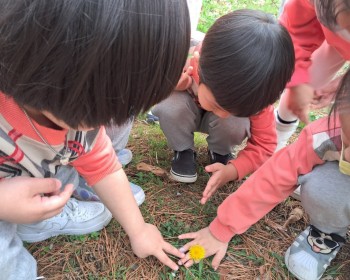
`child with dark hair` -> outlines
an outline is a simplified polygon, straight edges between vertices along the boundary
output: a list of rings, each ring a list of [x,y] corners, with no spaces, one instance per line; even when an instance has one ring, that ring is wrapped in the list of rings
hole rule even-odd
[[[286,89],[282,95],[276,113],[278,143],[277,150],[283,148],[297,128],[299,123],[299,119],[305,123],[309,123],[309,112],[310,108],[321,108],[327,106],[331,102],[339,80],[339,71],[350,58],[350,28],[346,20],[350,17],[350,0],[286,0],[283,6],[280,21],[288,30],[292,38],[295,50],[296,59],[294,72],[291,80],[287,85]]]
[[[145,223],[130,189],[128,181],[102,125],[112,124],[121,125],[134,116],[167,97],[180,77],[188,52],[190,37],[190,26],[186,0],[173,1],[153,0],[80,0],[68,1],[46,0],[3,0],[0,4],[0,165],[2,200],[0,208],[0,265],[1,277],[5,279],[36,279],[36,261],[24,248],[20,239],[30,242],[40,241],[59,234],[83,234],[99,230],[108,224],[113,214],[129,236],[134,253],[140,257],[154,255],[163,263],[173,269],[179,268],[165,253],[169,253],[178,257],[184,256],[177,249],[165,241],[155,226]],[[78,201],[69,197],[77,183],[76,170],[90,184],[103,203]],[[46,183],[39,181],[38,187],[34,188],[34,181],[24,177],[57,178]]]
[[[174,154],[170,173],[175,180],[187,183],[195,182],[197,178],[194,144],[194,131],[200,131],[208,134],[207,140],[211,165],[206,167],[206,171],[213,173],[204,192],[203,203],[213,194],[207,192],[208,188],[213,191],[229,181],[241,179],[254,171],[274,153],[277,141],[275,125],[272,105],[278,98],[292,74],[294,63],[294,55],[292,42],[288,33],[272,16],[260,11],[248,10],[237,10],[218,19],[207,33],[202,44],[198,45],[190,50],[192,57],[188,63],[175,91],[171,96],[156,106],[153,111],[159,118],[161,127]],[[232,159],[231,151],[234,146],[241,144],[248,137],[247,145],[238,155],[236,159]]]
[[[215,255],[212,264],[216,269],[225,254],[230,240],[234,235],[243,233],[295,190],[297,185],[301,184],[301,203],[310,218],[311,224],[299,235],[288,249],[285,255],[285,263],[290,272],[301,280],[313,280],[320,279],[344,243],[350,220],[350,75],[350,69],[343,78],[341,85],[336,94],[334,109],[329,118],[325,117],[314,122],[304,128],[296,141],[292,144],[276,153],[219,206],[217,216],[209,226],[197,232],[180,235],[180,239],[189,238],[193,239],[181,249],[186,252],[192,244],[202,244],[206,250],[206,257]],[[193,265],[188,255],[180,261],[187,266]]]

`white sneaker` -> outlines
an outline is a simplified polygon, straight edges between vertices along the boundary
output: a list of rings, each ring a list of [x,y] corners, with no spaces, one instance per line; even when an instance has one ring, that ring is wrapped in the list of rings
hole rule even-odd
[[[134,197],[138,206],[140,206],[145,200],[145,194],[142,188],[139,186],[131,182],[130,181],[130,186]]]
[[[30,243],[42,241],[54,236],[61,235],[80,235],[87,234],[101,230],[111,221],[112,215],[108,209],[101,202],[93,202],[79,201],[73,198],[71,198],[64,207],[61,213],[53,217],[37,223],[31,224],[20,224],[17,228],[17,233],[22,240]]]
[[[94,191],[92,187],[88,186],[84,179],[81,176],[79,179],[79,183],[75,190],[74,189],[73,196],[76,198],[81,201],[100,201],[100,199]],[[144,202],[145,198],[145,194],[142,188],[139,186],[133,183],[129,182],[133,195],[136,201],[138,206],[139,206]]]
[[[274,110],[276,123],[277,139],[277,144],[276,151],[277,151],[285,147],[286,146],[289,139],[293,134],[296,130],[299,124],[299,121],[298,121],[294,123],[287,124],[281,123],[278,119],[277,114],[277,110]]]
[[[127,149],[122,149],[117,152],[117,156],[120,163],[124,166],[130,163],[132,159],[133,156],[131,150]]]
[[[301,185],[299,185],[290,196],[297,200],[301,201],[301,196],[300,198],[301,192]]]

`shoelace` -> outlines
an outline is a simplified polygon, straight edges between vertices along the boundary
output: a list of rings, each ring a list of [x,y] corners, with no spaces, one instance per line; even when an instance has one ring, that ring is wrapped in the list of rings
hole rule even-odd
[[[60,215],[61,215],[62,218],[65,214],[67,215],[73,220],[75,220],[75,217],[80,214],[78,202],[73,198],[72,198],[70,199],[69,199]]]

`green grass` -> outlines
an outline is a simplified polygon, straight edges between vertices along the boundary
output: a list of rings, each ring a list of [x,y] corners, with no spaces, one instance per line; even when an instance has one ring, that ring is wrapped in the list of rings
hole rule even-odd
[[[231,11],[239,9],[247,9],[245,8],[261,10],[274,15],[277,16],[280,4],[280,0],[222,0],[218,1],[208,0],[203,0],[203,6],[198,26],[198,30],[203,32],[207,32],[207,31],[217,18]]]

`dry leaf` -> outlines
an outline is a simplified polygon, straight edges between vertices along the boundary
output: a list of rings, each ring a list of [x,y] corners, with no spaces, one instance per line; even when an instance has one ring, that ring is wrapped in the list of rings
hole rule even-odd
[[[287,228],[290,224],[295,222],[301,219],[302,219],[304,213],[303,209],[299,208],[294,208],[291,212],[288,219],[286,221],[282,227],[283,229],[287,230]]]
[[[151,172],[157,176],[161,176],[162,177],[167,175],[167,172],[163,169],[159,167],[153,166],[142,162],[138,164],[137,163],[136,169],[140,171],[144,171]]]

